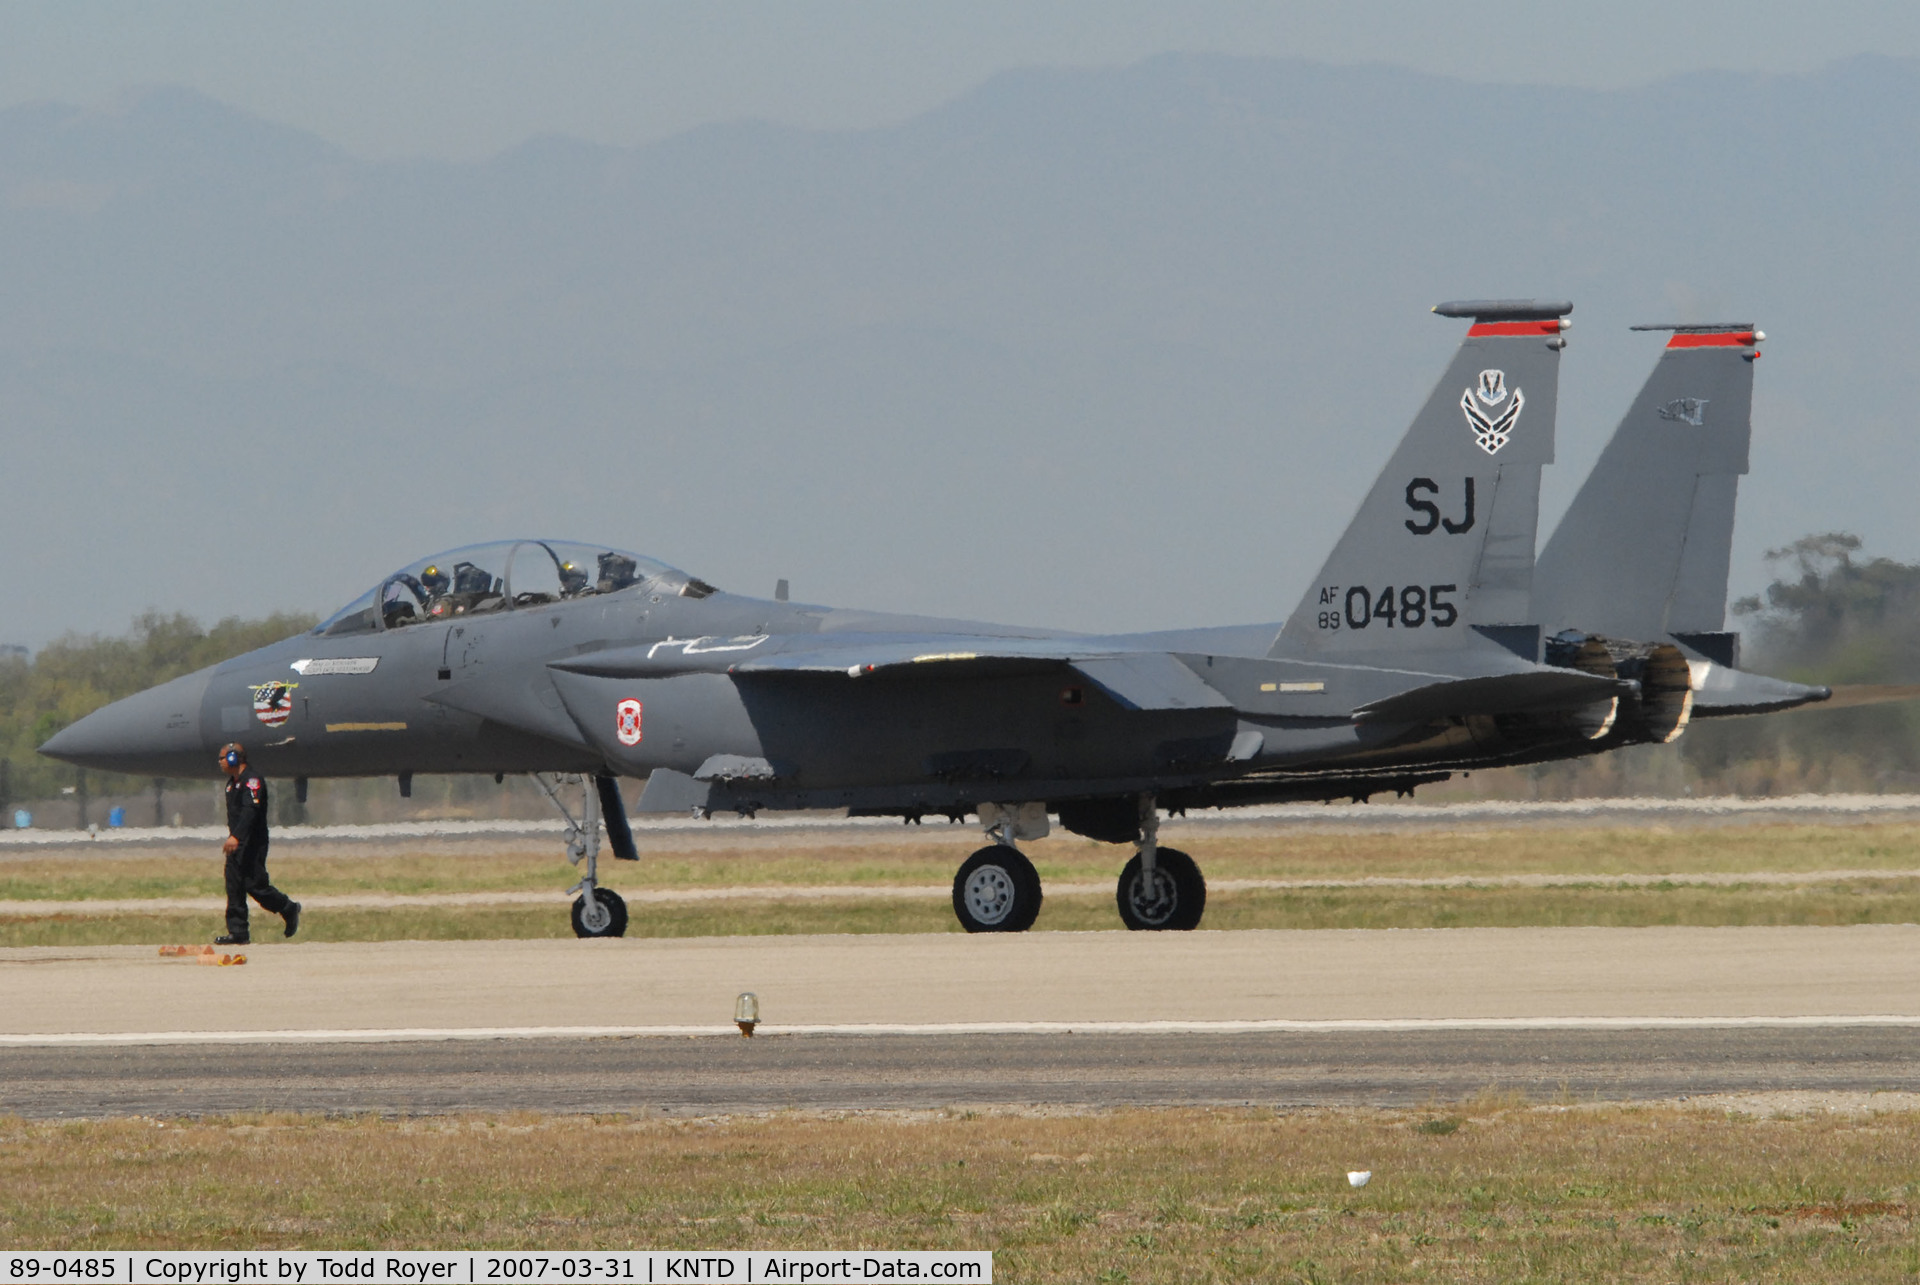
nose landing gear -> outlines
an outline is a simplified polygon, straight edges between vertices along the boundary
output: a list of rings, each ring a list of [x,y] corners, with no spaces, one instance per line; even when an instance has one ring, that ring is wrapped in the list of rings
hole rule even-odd
[[[615,858],[633,860],[638,857],[615,780],[610,776],[549,775],[534,773],[530,776],[567,823],[567,855],[571,864],[587,863],[581,879],[567,892],[579,894],[571,907],[571,922],[576,936],[584,938],[624,936],[628,922],[626,902],[614,891],[599,887],[597,873],[603,815]],[[560,786],[581,786],[580,812],[577,818],[559,796]]]

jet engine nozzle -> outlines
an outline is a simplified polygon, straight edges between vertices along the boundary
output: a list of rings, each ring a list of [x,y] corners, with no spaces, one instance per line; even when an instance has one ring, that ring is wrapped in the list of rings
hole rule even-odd
[[[1694,696],[1690,669],[1682,652],[1670,642],[1648,646],[1619,665],[1621,676],[1637,679],[1640,684],[1640,696],[1630,716],[1642,739],[1666,745],[1678,739],[1691,719]]]
[[[1548,663],[1605,678],[1622,677],[1604,640],[1596,637],[1563,633],[1547,641],[1546,658]],[[1597,740],[1606,736],[1613,728],[1619,713],[1619,699],[1615,697],[1579,708],[1571,713],[1571,725],[1584,739]]]
[[[1666,744],[1678,739],[1690,721],[1693,705],[1692,673],[1681,650],[1671,643],[1644,644],[1567,631],[1546,641],[1546,663],[1595,674],[1631,680],[1638,684],[1638,694],[1619,715],[1619,731],[1630,741]],[[1591,734],[1595,740],[1613,729],[1614,720],[1608,719],[1608,725]]]

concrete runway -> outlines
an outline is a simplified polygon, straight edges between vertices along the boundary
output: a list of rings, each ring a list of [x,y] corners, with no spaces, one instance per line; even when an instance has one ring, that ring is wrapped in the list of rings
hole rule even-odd
[[[1843,928],[1563,928],[1086,933],[851,935],[655,939],[255,944],[244,968],[213,968],[159,957],[153,947],[33,947],[0,949],[0,1043],[75,1034],[235,1033],[588,1027],[726,1029],[739,991],[757,992],[768,1028],[981,1024],[1513,1019],[1920,1017],[1920,926],[1881,925]]]
[[[777,937],[671,940],[259,944],[243,968],[160,959],[151,947],[0,949],[0,1110],[37,1115],[292,1109],[415,1111],[506,1109],[725,1111],[795,1106],[842,1108],[1000,1104],[1104,1106],[1177,1102],[1412,1103],[1506,1085],[1539,1095],[1629,1097],[1787,1089],[1920,1090],[1920,927],[1556,929]],[[734,996],[757,992],[765,1025],[753,1041],[731,1033]]]

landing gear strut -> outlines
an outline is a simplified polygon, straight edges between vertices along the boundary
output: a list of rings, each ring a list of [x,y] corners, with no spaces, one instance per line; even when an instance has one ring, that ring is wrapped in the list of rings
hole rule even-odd
[[[1038,805],[1038,823],[1031,814],[1034,804],[1021,809],[984,804],[980,808],[983,824],[994,843],[975,852],[960,868],[953,883],[953,905],[956,916],[967,933],[1025,931],[1032,926],[1040,910],[1042,898],[1041,880],[1030,861],[1014,845],[1018,837],[1039,837],[1046,833],[1044,805]]]
[[[1143,793],[1140,797],[1140,850],[1124,867],[1119,878],[1116,896],[1120,917],[1129,930],[1191,930],[1197,927],[1205,910],[1206,886],[1197,864],[1185,852],[1157,845],[1158,819],[1155,796]]]
[[[623,899],[615,892],[598,886],[597,867],[600,848],[603,803],[609,803],[606,820],[617,856],[623,856],[621,838],[629,853],[633,846],[613,778],[532,773],[531,778],[565,820],[568,860],[575,865],[586,863],[581,879],[567,892],[579,894],[572,905],[571,918],[576,937],[623,937],[629,916]],[[581,786],[580,812],[577,818],[560,796],[562,786]]]

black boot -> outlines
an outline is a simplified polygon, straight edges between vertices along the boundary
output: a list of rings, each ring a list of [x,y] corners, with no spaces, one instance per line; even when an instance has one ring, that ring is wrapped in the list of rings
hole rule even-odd
[[[250,936],[244,932],[239,934],[225,934],[217,936],[214,940],[214,945],[245,945],[250,944]]]
[[[302,909],[301,903],[291,901],[283,914],[285,925],[285,936],[291,938],[297,933]]]

